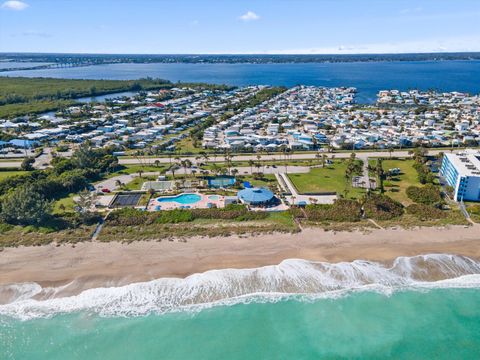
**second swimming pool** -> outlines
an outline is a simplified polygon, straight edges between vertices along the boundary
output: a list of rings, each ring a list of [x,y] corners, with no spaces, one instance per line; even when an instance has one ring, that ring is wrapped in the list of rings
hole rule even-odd
[[[197,194],[193,194],[185,193],[186,194],[182,194],[172,197],[160,197],[156,199],[159,203],[166,202],[176,202],[182,204],[194,204],[200,201],[202,198],[201,196]]]

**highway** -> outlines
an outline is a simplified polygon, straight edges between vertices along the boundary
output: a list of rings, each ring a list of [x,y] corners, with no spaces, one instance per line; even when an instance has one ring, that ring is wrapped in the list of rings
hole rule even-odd
[[[165,157],[122,157],[118,157],[120,165],[154,165],[157,160],[162,164],[172,163],[176,162],[173,158]],[[233,153],[231,156],[233,162],[246,162],[250,160],[258,162],[257,155],[261,156],[260,162],[273,160],[282,161],[286,158],[282,153],[258,154],[237,154]],[[382,158],[396,157],[405,158],[410,157],[409,150],[398,150],[391,153],[384,151],[369,151],[355,152],[358,159],[364,160],[372,158],[384,157]],[[52,158],[51,149],[45,148],[43,154],[36,159],[34,166],[37,169],[46,169]],[[305,153],[300,152],[287,155],[288,161],[301,160],[320,160],[316,157],[316,153]],[[6,159],[0,162],[0,168],[19,168],[23,159]],[[341,159],[350,157],[351,152],[346,152],[332,153],[322,152],[329,158]],[[213,163],[214,162],[221,163],[225,162],[224,156],[218,153],[215,158],[212,154],[207,161],[202,157],[201,162]],[[450,151],[443,149],[428,149],[428,155],[436,155],[440,153]],[[195,163],[195,157],[199,156],[197,153],[196,155],[180,156],[181,161],[188,159]],[[70,157],[71,152],[58,154],[59,156]]]
[[[123,165],[143,164],[146,165],[154,164],[158,160],[159,163],[166,163],[175,162],[175,160],[167,157],[153,157],[125,158],[119,157],[119,163]],[[411,156],[408,150],[401,150],[390,153],[383,151],[360,152],[356,152],[357,158],[362,159],[384,157],[382,158],[397,157],[405,158]],[[318,160],[315,153],[299,153],[301,152],[288,155],[288,160],[307,160],[309,159]],[[260,154],[261,158],[260,161],[270,161],[275,160],[280,161],[284,159],[283,153],[273,153],[271,154]],[[232,154],[232,161],[246,161],[253,160],[258,163],[257,154],[253,155]],[[323,153],[329,158],[349,158],[351,153],[345,152],[340,153]],[[213,155],[206,161],[203,157],[201,162],[225,162],[224,155],[217,155],[215,159]],[[428,149],[428,155],[436,155],[447,150]],[[180,156],[180,160],[194,160],[196,155],[190,156]]]

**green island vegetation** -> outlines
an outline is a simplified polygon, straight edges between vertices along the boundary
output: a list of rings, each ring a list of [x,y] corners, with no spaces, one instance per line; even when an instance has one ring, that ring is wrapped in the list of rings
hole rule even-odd
[[[146,78],[135,80],[95,80],[73,79],[39,78],[7,77],[0,77],[0,117],[6,117],[10,118],[28,114],[40,113],[62,109],[77,104],[75,99],[83,97],[92,97],[119,92],[132,91],[145,91],[161,89],[168,89],[174,87],[183,87],[213,89],[229,89],[233,87],[222,85],[214,85],[199,83],[186,83],[172,84],[169,80]]]

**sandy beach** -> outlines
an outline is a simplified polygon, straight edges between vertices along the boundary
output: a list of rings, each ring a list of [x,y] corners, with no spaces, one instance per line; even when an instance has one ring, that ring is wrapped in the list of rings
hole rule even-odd
[[[250,236],[238,236],[211,238],[190,238],[186,240],[154,242],[134,242],[130,244],[89,242],[73,245],[7,248],[0,253],[0,285],[27,282],[37,282],[43,287],[56,287],[66,285],[64,292],[74,294],[88,288],[125,285],[133,282],[146,281],[163,277],[184,277],[192,274],[214,269],[235,268],[250,268],[276,264],[286,259],[297,258],[316,261],[337,262],[361,259],[388,263],[400,256],[410,256],[433,253],[447,253],[467,256],[476,259],[480,259],[480,224],[471,227],[455,226],[444,228],[396,229],[374,230],[368,233],[356,232],[326,232],[320,229],[308,228],[297,234],[274,234]]]

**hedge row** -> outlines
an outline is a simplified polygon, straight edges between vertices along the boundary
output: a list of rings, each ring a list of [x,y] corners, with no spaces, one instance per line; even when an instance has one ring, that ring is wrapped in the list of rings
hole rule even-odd
[[[188,222],[198,219],[208,219],[231,220],[240,221],[259,220],[267,218],[269,213],[263,212],[249,212],[244,205],[232,205],[222,209],[215,208],[209,209],[191,209],[187,210],[179,209],[167,211],[152,212],[148,212],[130,208],[126,208],[114,211],[110,214],[107,220],[108,224],[114,226],[124,226],[147,225],[155,223],[168,224]]]
[[[342,199],[337,199],[334,204],[307,205],[305,210],[308,220],[315,221],[337,221],[342,222],[349,221],[359,221],[361,218],[361,204],[354,200]]]
[[[442,204],[443,202],[442,196],[439,190],[436,186],[431,184],[428,184],[423,187],[410,186],[406,189],[406,193],[409,198],[413,201],[421,204],[438,206]]]
[[[372,194],[365,198],[364,206],[365,217],[380,220],[389,220],[403,215],[403,205],[387,196],[383,195],[376,194]]]
[[[438,219],[446,217],[446,213],[439,209],[435,207],[429,205],[421,204],[411,204],[406,209],[407,213],[413,215],[418,218],[422,220],[431,220]]]

